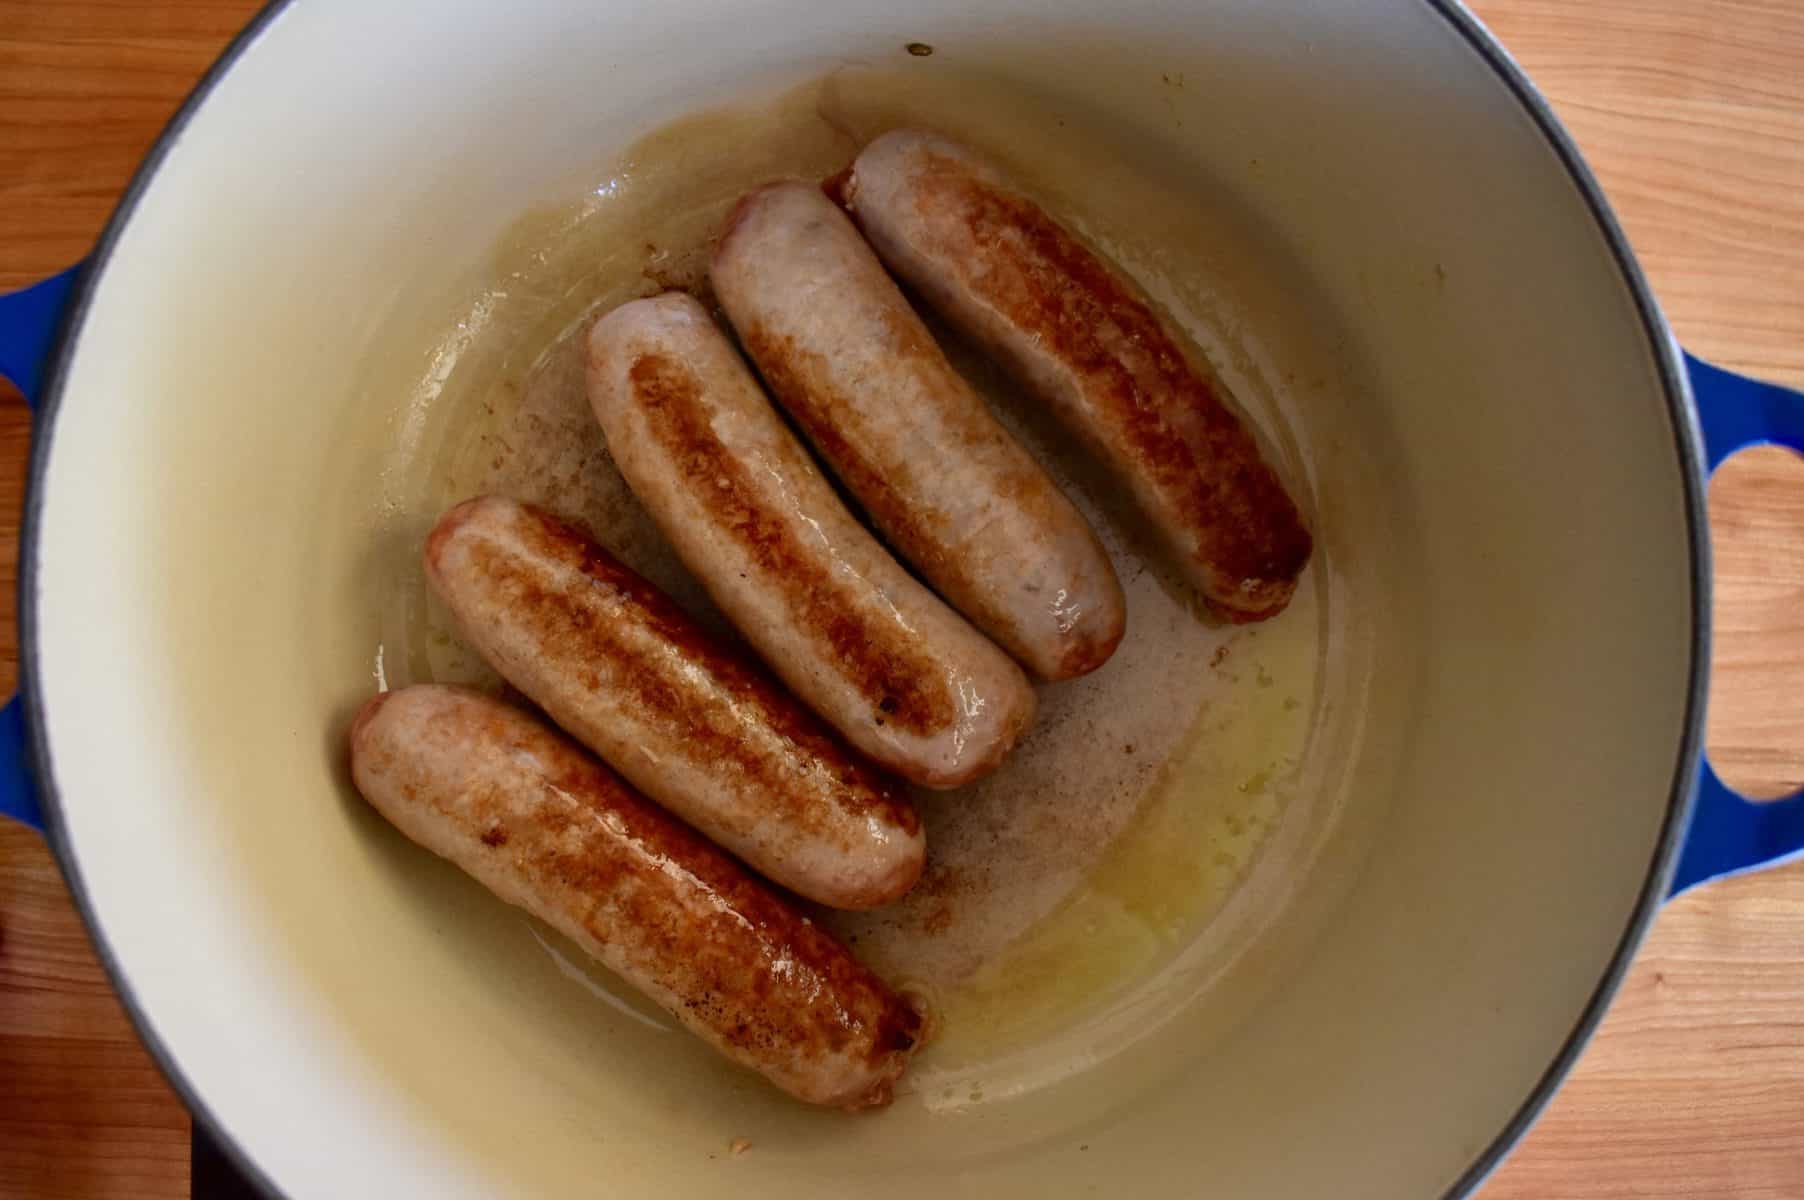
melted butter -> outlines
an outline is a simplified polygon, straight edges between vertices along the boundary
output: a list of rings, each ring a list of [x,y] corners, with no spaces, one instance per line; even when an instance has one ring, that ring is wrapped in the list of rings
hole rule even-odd
[[[1295,625],[1272,637],[1251,633],[1229,649],[1250,658],[1254,690],[1246,687],[1248,668],[1231,653],[1215,669],[1225,690],[1198,715],[1137,813],[1063,904],[953,987],[933,995],[945,1024],[934,1058],[938,1065],[966,1064],[1028,1044],[1156,971],[1219,915],[1295,797],[1312,716],[1294,692],[1270,686],[1281,677],[1308,696],[1315,686],[1314,589],[1303,589],[1293,604]]]
[[[1323,854],[1377,810],[1369,788],[1355,796],[1368,694],[1395,571],[1380,552],[1393,507],[1382,475],[1360,451],[1356,401],[1367,384],[1334,315],[1313,303],[1309,279],[1227,191],[1172,174],[1156,153],[987,80],[849,68],[776,97],[684,119],[596,162],[570,194],[519,218],[417,352],[414,388],[388,480],[386,535],[379,557],[384,677],[395,686],[426,679],[502,686],[461,640],[421,579],[417,549],[438,512],[473,494],[499,491],[575,520],[705,623],[725,626],[620,478],[584,394],[581,339],[592,319],[624,301],[679,286],[711,303],[705,265],[725,214],[743,191],[777,177],[821,178],[842,168],[866,139],[897,124],[930,124],[999,158],[1056,213],[1109,250],[1194,339],[1237,397],[1310,518],[1319,548],[1290,608],[1257,627],[1217,625],[1157,553],[1115,486],[984,359],[936,328],[951,358],[1096,527],[1128,595],[1128,633],[1114,659],[1089,677],[1041,689],[1038,724],[995,776],[950,793],[917,792],[930,849],[927,875],[904,901],[877,912],[818,914],[874,970],[930,1000],[939,1031],[902,1085],[935,1111],[1003,1098],[1058,1080],[1130,1043],[1164,1013],[1218,993],[1223,1015],[1280,971],[1271,929],[1302,930],[1297,897],[1323,876]],[[571,948],[547,968],[546,988],[570,971],[641,1014],[645,1002]]]

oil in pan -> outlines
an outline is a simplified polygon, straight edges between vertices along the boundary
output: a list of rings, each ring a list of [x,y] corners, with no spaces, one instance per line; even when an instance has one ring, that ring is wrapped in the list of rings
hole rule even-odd
[[[623,301],[678,286],[704,298],[711,242],[739,194],[774,177],[823,178],[844,166],[865,140],[895,125],[927,124],[997,156],[1064,218],[1115,256],[1192,336],[1240,402],[1313,524],[1318,552],[1287,611],[1257,626],[1224,626],[1199,609],[1095,468],[979,356],[937,328],[954,362],[1076,502],[1103,538],[1128,595],[1128,634],[1113,659],[1089,677],[1041,688],[1038,725],[998,773],[964,789],[916,794],[928,833],[929,870],[903,902],[875,912],[820,914],[879,973],[929,999],[940,1031],[902,1085],[933,1112],[963,1109],[1051,1084],[1136,1041],[1179,988],[1225,1028],[1307,941],[1382,811],[1383,754],[1364,734],[1397,699],[1373,684],[1377,665],[1404,654],[1396,584],[1407,572],[1387,554],[1399,505],[1353,431],[1369,383],[1332,313],[1312,299],[1308,276],[1224,189],[1199,203],[1195,183],[1133,156],[1119,137],[1072,112],[1057,119],[982,79],[850,68],[759,103],[692,116],[651,134],[571,188],[577,198],[527,214],[495,250],[484,275],[453,308],[428,354],[389,481],[385,521],[401,544],[456,501],[490,491],[537,503],[574,520],[708,624],[725,627],[616,472],[584,394],[580,341],[592,319]],[[383,577],[385,672],[391,686],[429,679],[499,686],[427,594],[415,561],[397,556]],[[577,971],[649,1022],[670,1022],[550,934],[521,930],[546,942],[551,973]]]

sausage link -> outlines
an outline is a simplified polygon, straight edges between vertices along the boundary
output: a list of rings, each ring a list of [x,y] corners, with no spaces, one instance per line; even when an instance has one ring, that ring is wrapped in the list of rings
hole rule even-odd
[[[633,985],[722,1054],[803,1101],[852,1109],[885,1105],[922,1033],[919,1014],[816,925],[767,891],[726,855],[632,790],[630,786],[536,718],[469,689],[421,685],[375,696],[357,715],[350,734],[353,779],[362,795],[408,838],[459,866],[502,899],[542,919]]]
[[[623,305],[595,324],[588,343],[588,392],[618,467],[678,554],[733,623],[796,694],[859,749],[907,778],[930,787],[957,787],[995,769],[1031,722],[1036,706],[1033,690],[1015,663],[903,570],[849,512],[769,403],[745,364],[699,303],[685,295],[672,293]]]
[[[1112,654],[1124,634],[1125,600],[1109,559],[1086,521],[1023,447],[1001,426],[953,368],[851,222],[817,187],[793,182],[767,185],[740,199],[709,269],[715,294],[767,384],[889,541],[957,609],[1042,679],[1068,679],[1096,669]]]
[[[537,509],[498,496],[467,501],[446,513],[427,539],[424,556],[426,576],[469,642],[505,679],[641,790],[770,879],[809,899],[840,908],[868,908],[900,899],[921,874],[925,853],[920,821],[897,784],[867,766],[763,672],[697,627],[671,600],[574,528]]]
[[[971,151],[934,134],[904,129],[878,137],[832,185],[882,260],[964,333],[990,350],[1115,472],[1169,545],[1200,594],[1228,619],[1247,622],[1271,616],[1287,605],[1312,550],[1312,540],[1291,497],[1223,396],[1223,385],[1197,363],[1138,287]]]

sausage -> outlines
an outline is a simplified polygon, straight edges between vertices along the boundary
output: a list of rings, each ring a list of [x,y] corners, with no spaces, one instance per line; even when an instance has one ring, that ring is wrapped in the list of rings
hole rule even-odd
[[[899,899],[921,874],[925,850],[919,818],[897,784],[868,766],[761,670],[696,626],[670,599],[571,526],[515,500],[484,496],[447,511],[425,542],[425,574],[467,640],[505,679],[642,791],[770,879],[809,899],[840,908],[869,908]]]
[[[952,605],[1039,677],[1059,681],[1095,670],[1112,654],[1125,632],[1125,600],[1109,559],[1086,521],[1022,446],[998,423],[951,365],[850,221],[817,187],[788,181],[768,185],[741,198],[712,259],[710,274],[715,294],[768,386],[889,541]]]
[[[377,695],[357,715],[350,731],[352,778],[364,798],[407,837],[460,867],[506,902],[524,909],[567,936],[727,1057],[805,1102],[854,1109],[885,1105],[922,1033],[921,1016],[818,926],[765,889],[725,854],[637,793],[624,781],[534,716],[470,689],[419,685]]]
[[[587,389],[616,463],[667,539],[726,615],[797,695],[861,751],[912,781],[937,788],[957,787],[997,767],[1031,722],[1037,699],[1018,666],[899,566],[851,514],[765,397],[746,365],[698,301],[672,293],[623,305],[597,322],[588,339]]]
[[[985,347],[1087,444],[1126,486],[1203,597],[1228,620],[1251,621],[1273,616],[1289,602],[1313,544],[1294,502],[1227,401],[1224,386],[1187,351],[1183,341],[1133,282],[1009,183],[997,169],[958,144],[927,132],[900,129],[875,139],[831,186],[884,262],[968,337]]]

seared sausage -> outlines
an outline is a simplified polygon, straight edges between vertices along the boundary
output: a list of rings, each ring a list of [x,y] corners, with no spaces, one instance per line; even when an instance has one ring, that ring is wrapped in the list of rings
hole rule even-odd
[[[902,129],[875,139],[831,185],[885,263],[960,330],[993,353],[1115,472],[1162,535],[1203,597],[1228,619],[1246,622],[1272,616],[1287,604],[1311,553],[1312,540],[1291,497],[1224,396],[1223,385],[1196,359],[1136,285],[970,150],[934,134]]]
[[[630,786],[537,718],[469,689],[422,685],[375,696],[357,715],[350,734],[353,779],[361,794],[408,838],[461,867],[506,902],[524,909],[563,933],[723,1054],[803,1101],[852,1109],[885,1105],[921,1034],[920,1015],[820,928],[770,893],[721,851],[639,795]]]
[[[425,543],[425,573],[469,643],[510,683],[646,794],[775,882],[822,905],[865,909],[896,900],[914,884],[924,865],[924,840],[918,817],[898,785],[863,763],[768,675],[696,626],[671,600],[577,530],[538,510],[509,499],[486,497],[464,502],[444,515]]]
[[[1124,633],[1125,600],[1107,556],[1084,518],[958,375],[851,222],[817,187],[793,182],[766,185],[738,202],[709,270],[716,295],[765,381],[890,543],[957,609],[1038,676],[1052,681],[1094,671],[1112,654]]]
[[[1035,710],[1035,694],[1016,664],[902,569],[853,517],[772,407],[743,361],[700,304],[686,295],[672,293],[623,305],[597,323],[588,340],[587,389],[618,467],[674,548],[733,623],[798,696],[870,757],[917,783],[942,788],[966,783],[996,768],[1030,723]]]

